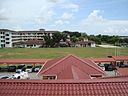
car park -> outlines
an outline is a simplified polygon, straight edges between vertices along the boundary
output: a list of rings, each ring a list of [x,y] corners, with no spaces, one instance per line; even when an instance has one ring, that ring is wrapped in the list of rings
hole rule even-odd
[[[0,76],[0,79],[9,79],[10,77],[6,75],[2,76]]]
[[[8,70],[8,66],[4,66],[0,67],[0,72],[7,72]]]
[[[25,64],[21,64],[17,66],[16,72],[19,71],[25,71],[26,67],[25,69]]]
[[[17,71],[13,76],[12,74],[12,79],[30,79],[29,74],[28,76],[28,72],[21,71]]]
[[[105,71],[111,71],[116,70],[116,67],[111,64],[104,64],[105,68]]]
[[[28,73],[32,72],[33,66],[34,65],[28,65],[26,68],[26,72],[30,72]]]
[[[8,72],[15,72],[16,70],[16,66],[14,65],[10,65],[12,66],[8,66]]]
[[[34,67],[33,68],[33,72],[38,72],[41,68],[43,66],[39,65]]]

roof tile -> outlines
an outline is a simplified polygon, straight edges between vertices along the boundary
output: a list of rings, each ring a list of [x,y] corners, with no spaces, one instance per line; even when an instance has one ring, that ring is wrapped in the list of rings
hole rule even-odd
[[[111,79],[105,79],[106,81],[102,80],[104,79],[86,80],[76,80],[78,81],[71,80],[69,83],[68,80],[64,81],[60,80],[53,81],[37,80],[20,80],[22,81],[16,80],[1,80],[0,83],[0,87],[1,91],[0,92],[0,96],[35,96],[55,96],[119,96],[127,96],[128,92],[128,79],[125,80],[123,79],[118,80],[116,77],[115,81],[111,81]]]
[[[93,74],[97,74],[106,75],[105,72],[94,63],[90,60],[86,60],[86,61],[80,58],[73,55],[69,55],[63,58],[58,59],[54,59],[49,61],[44,64],[44,68],[40,70],[38,74],[43,75],[57,75],[57,79],[90,79],[90,75]]]

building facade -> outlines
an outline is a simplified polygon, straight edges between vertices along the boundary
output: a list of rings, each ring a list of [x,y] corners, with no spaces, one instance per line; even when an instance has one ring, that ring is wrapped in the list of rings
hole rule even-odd
[[[52,38],[53,33],[59,32],[57,31],[45,31],[45,29],[40,29],[36,31],[14,31],[6,29],[0,29],[0,48],[5,48],[20,47],[28,47],[28,48],[32,47],[30,48],[35,47],[40,47],[41,45],[41,43],[38,43],[37,45],[37,41],[44,41],[44,36],[51,36]],[[28,41],[31,40],[30,43],[33,39],[33,42],[35,39],[35,45],[34,43],[28,44]]]

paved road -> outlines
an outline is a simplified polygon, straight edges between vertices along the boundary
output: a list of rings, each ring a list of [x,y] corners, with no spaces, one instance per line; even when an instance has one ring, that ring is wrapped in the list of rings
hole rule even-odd
[[[40,79],[42,78],[36,75],[38,73],[28,73],[30,77],[30,79]],[[16,73],[14,72],[0,72],[0,77],[5,75],[10,76],[11,76]]]

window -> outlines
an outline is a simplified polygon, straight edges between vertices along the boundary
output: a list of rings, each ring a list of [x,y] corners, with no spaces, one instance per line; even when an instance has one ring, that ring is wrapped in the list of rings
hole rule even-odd
[[[6,36],[9,36],[9,34],[6,34]]]
[[[102,77],[102,75],[100,74],[92,74],[90,75],[91,79]]]
[[[1,48],[4,48],[5,46],[5,44],[1,44]]]
[[[43,80],[53,80],[57,79],[57,76],[43,76]]]
[[[5,40],[1,40],[1,42],[5,42]]]
[[[5,36],[1,36],[1,38],[5,38]]]
[[[0,32],[0,34],[4,34],[4,32]]]
[[[11,42],[6,42],[6,44],[9,44]]]
[[[9,40],[9,38],[6,38],[6,40]]]

